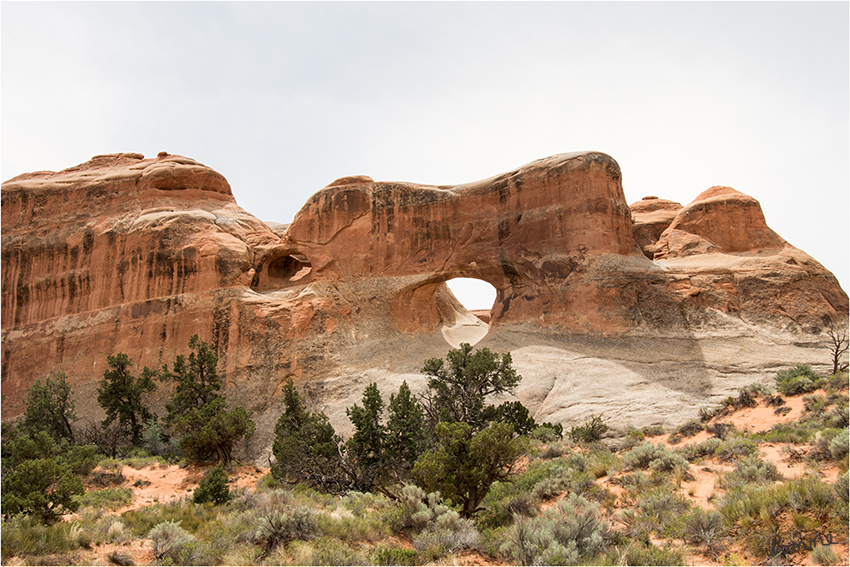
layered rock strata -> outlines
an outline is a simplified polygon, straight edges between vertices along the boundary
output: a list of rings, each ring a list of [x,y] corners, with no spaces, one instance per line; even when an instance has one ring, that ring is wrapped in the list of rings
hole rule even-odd
[[[195,333],[216,346],[229,400],[253,409],[259,432],[245,450],[252,458],[265,459],[280,406],[279,392],[285,379],[294,378],[316,410],[325,410],[337,428],[347,428],[344,407],[358,401],[366,384],[376,380],[387,397],[405,378],[416,390],[425,383],[417,371],[426,357],[443,356],[462,328],[491,324],[482,345],[512,352],[524,381],[517,394],[541,420],[572,421],[593,413],[607,413],[613,425],[676,422],[691,417],[696,408],[789,364],[826,362],[820,333],[827,323],[847,324],[848,299],[831,272],[769,230],[757,200],[726,187],[710,188],[686,206],[652,197],[627,206],[617,163],[604,153],[588,152],[553,156],[477,183],[439,187],[375,181],[363,175],[338,179],[311,197],[289,225],[267,225],[238,207],[224,177],[191,159],[163,154],[149,160],[136,153],[101,156],[65,171],[24,174],[2,184],[2,299],[4,420],[20,414],[28,385],[52,371],[65,371],[75,388],[80,416],[100,418],[93,394],[109,354],[125,351],[139,367],[169,364]],[[471,316],[452,296],[444,281],[456,277],[475,277],[493,284],[498,294],[490,315]],[[167,392],[152,400],[160,409]]]

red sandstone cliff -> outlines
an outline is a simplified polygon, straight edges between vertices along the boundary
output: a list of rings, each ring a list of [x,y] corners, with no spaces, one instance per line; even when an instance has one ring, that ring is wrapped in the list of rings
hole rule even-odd
[[[169,364],[195,333],[216,346],[229,398],[256,411],[259,433],[251,451],[256,457],[267,443],[277,416],[278,394],[284,378],[296,377],[314,404],[333,403],[327,411],[338,423],[344,419],[344,400],[359,396],[364,381],[378,373],[389,386],[414,373],[424,357],[446,354],[440,328],[453,324],[461,309],[443,282],[453,277],[477,277],[498,289],[487,344],[509,350],[552,345],[594,345],[594,358],[614,344],[637,358],[636,343],[650,339],[670,350],[688,340],[674,374],[691,364],[695,376],[705,376],[708,338],[779,333],[815,342],[828,321],[847,322],[848,298],[829,271],[769,230],[757,200],[729,188],[711,188],[687,206],[655,198],[626,206],[618,163],[604,153],[584,152],[550,157],[483,181],[452,187],[380,182],[361,175],[338,180],[312,196],[281,235],[238,207],[223,176],[191,159],[163,154],[151,160],[134,153],[103,156],[64,171],[24,174],[2,184],[2,359],[3,418],[20,414],[27,386],[52,370],[65,370],[76,389],[81,416],[98,415],[93,393],[109,354],[127,352],[139,367]],[[564,418],[570,389],[560,394],[531,392],[546,381],[527,369],[525,398],[540,419]],[[710,381],[683,394],[691,404],[724,388]]]

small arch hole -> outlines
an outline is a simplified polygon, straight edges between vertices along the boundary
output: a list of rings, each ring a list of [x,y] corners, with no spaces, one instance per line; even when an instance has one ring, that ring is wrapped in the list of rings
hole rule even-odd
[[[461,303],[468,313],[459,313],[453,326],[443,326],[442,333],[447,342],[456,348],[462,343],[475,344],[484,338],[489,330],[492,307],[496,298],[496,289],[490,284],[482,280],[471,278],[453,278],[445,282],[457,300]]]

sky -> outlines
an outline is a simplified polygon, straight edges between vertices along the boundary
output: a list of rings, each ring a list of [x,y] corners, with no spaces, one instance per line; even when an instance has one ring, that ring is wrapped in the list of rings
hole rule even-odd
[[[363,174],[378,180],[452,185],[486,178],[549,155],[582,150],[604,151],[619,162],[628,203],[653,195],[687,204],[711,185],[727,185],[759,199],[770,227],[835,273],[846,291],[850,282],[850,118],[850,5],[846,2],[210,2],[1,2],[0,11],[0,177],[5,180],[28,171],[65,169],[103,153],[138,152],[152,158],[161,151],[192,157],[226,176],[239,205],[262,220],[288,223],[311,195],[338,177]]]

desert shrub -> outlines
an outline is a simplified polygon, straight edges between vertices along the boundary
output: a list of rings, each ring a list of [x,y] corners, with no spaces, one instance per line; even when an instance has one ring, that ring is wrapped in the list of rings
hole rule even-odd
[[[420,533],[413,538],[414,547],[428,560],[433,560],[447,554],[473,548],[477,543],[479,534],[472,520],[461,518],[459,514],[453,510],[449,510],[439,516]]]
[[[563,438],[563,425],[559,424],[552,424],[547,422],[536,427],[532,432],[530,436],[532,438],[547,443],[551,443]]]
[[[300,506],[289,510],[273,509],[255,517],[256,527],[249,537],[253,543],[262,545],[267,554],[279,545],[295,540],[307,540],[314,539],[319,534],[312,509],[305,506]]]
[[[678,454],[672,451],[667,451],[651,462],[649,468],[653,471],[663,472],[676,471],[686,472],[689,467],[688,461]]]
[[[848,446],[850,443],[850,432],[846,427],[844,430],[833,437],[829,444],[828,448],[831,455],[834,460],[839,460],[847,455],[850,450]]]
[[[682,515],[689,510],[690,505],[686,499],[677,493],[671,492],[667,486],[654,489],[647,495],[639,499],[638,508],[643,516],[651,520],[650,524],[659,535],[665,534],[680,521]]]
[[[209,469],[199,483],[198,488],[194,490],[193,498],[194,504],[200,504],[210,502],[216,505],[224,504],[232,498],[228,486],[229,481],[227,473],[224,471],[223,464],[219,464]]]
[[[400,492],[398,505],[388,515],[388,521],[394,531],[408,531],[417,532],[422,530],[430,523],[436,520],[436,518],[450,510],[449,506],[442,503],[439,492],[426,494],[424,490],[415,485],[405,485]]]
[[[535,515],[537,504],[535,500],[551,498],[567,489],[571,484],[571,478],[588,465],[587,457],[578,453],[572,453],[567,456],[547,461],[539,460],[532,461],[525,472],[514,478],[512,482],[497,482],[492,485],[490,491],[482,504],[485,509],[479,514],[479,523],[483,526],[495,527],[509,524],[514,514]]]
[[[805,476],[787,483],[788,491],[788,505],[794,510],[798,512],[813,512],[817,514],[825,514],[829,512],[834,501],[834,491],[831,487],[816,477],[810,476]]]
[[[565,454],[570,450],[560,443],[550,443],[548,447],[537,456],[541,459],[548,460],[559,458]]]
[[[719,410],[706,407],[700,407],[699,412],[699,418],[701,422],[707,422],[717,415],[718,411]]]
[[[67,552],[77,547],[69,536],[69,529],[67,524],[59,524],[48,526],[41,523],[38,518],[34,516],[17,515],[2,523],[2,538],[0,538],[0,549],[5,563],[7,557],[18,556],[37,556]]]
[[[648,566],[677,565],[684,565],[684,558],[682,552],[665,547],[661,548],[648,543],[641,544],[634,541],[623,548],[615,548],[608,551],[600,564],[605,565],[644,565]]]
[[[837,497],[834,507],[835,513],[838,519],[843,525],[847,525],[848,521],[848,499],[850,499],[850,494],[847,493],[850,491],[850,483],[848,480],[848,474],[846,471],[836,482],[833,488],[834,492]]]
[[[715,422],[710,424],[706,427],[706,431],[723,440],[730,436],[734,435],[737,431],[737,429],[733,423]]]
[[[683,527],[683,538],[689,543],[696,545],[703,545],[707,547],[709,551],[713,551],[720,537],[724,534],[723,519],[720,513],[715,510],[707,511],[695,506],[684,518]]]
[[[850,423],[850,408],[845,400],[835,404],[835,406],[826,411],[822,418],[825,426],[832,428],[846,428]]]
[[[392,503],[387,497],[381,494],[366,493],[355,491],[348,491],[341,499],[341,503],[345,509],[349,510],[356,516],[361,517],[370,509],[384,509],[389,507]]]
[[[323,537],[309,542],[301,541],[294,541],[286,547],[280,547],[276,553],[267,560],[267,564],[284,565],[367,565],[369,556],[368,551],[353,548],[345,542],[329,537]]]
[[[117,488],[107,488],[89,491],[81,495],[73,497],[80,506],[101,509],[115,510],[129,504],[133,498],[133,494],[131,489],[126,487],[119,487]]]
[[[677,428],[668,438],[668,442],[674,444],[679,442],[685,438],[692,437],[705,429],[704,425],[699,421],[690,421]]]
[[[507,540],[502,546],[501,551],[519,564],[526,565],[567,565],[590,560],[602,552],[613,536],[608,524],[598,516],[598,504],[592,503],[575,494],[571,494],[556,506],[547,510],[536,518],[518,518],[507,531]]]
[[[848,388],[848,372],[844,371],[835,374],[828,377],[828,384],[829,388],[837,391],[841,391]]]
[[[73,547],[84,548],[89,549],[93,543],[95,539],[90,526],[83,526],[80,522],[76,521],[71,523],[68,529],[68,538]]]
[[[110,521],[105,534],[105,539],[107,542],[121,544],[131,539],[131,535],[125,528],[124,524],[121,521],[115,520],[114,521]]]
[[[166,435],[159,423],[155,420],[150,420],[145,423],[142,430],[140,441],[140,447],[153,456],[163,457],[172,462],[177,460],[185,456],[185,452],[181,449],[180,445],[182,441],[181,437],[170,436]]]
[[[604,434],[608,431],[609,427],[604,422],[601,415],[596,416],[592,416],[581,425],[571,427],[568,435],[571,440],[576,443],[588,443],[600,440]]]
[[[104,488],[118,486],[122,485],[127,480],[120,471],[121,467],[120,466],[118,471],[104,468],[102,465],[91,472],[87,478],[87,484]]]
[[[703,457],[713,455],[722,442],[721,439],[715,437],[696,443],[687,444],[675,450],[688,461],[693,461]]]
[[[765,396],[765,402],[769,405],[775,407],[779,407],[784,406],[786,402],[784,398],[779,394],[773,394]]]
[[[323,537],[310,544],[312,548],[309,562],[298,561],[299,564],[304,565],[343,566],[354,565],[367,565],[367,557],[361,552],[353,548],[346,542],[327,537]]]
[[[752,407],[756,407],[757,403],[758,392],[748,388],[740,389],[738,396],[733,403],[734,408],[737,409]]]
[[[627,450],[644,441],[646,436],[644,432],[631,425],[627,425],[625,431],[625,439],[621,445],[619,450]]]
[[[369,563],[377,565],[388,566],[396,565],[399,566],[408,566],[417,565],[418,553],[414,550],[403,548],[394,548],[386,547],[382,545],[378,545],[372,552]]]
[[[649,441],[635,447],[623,455],[623,463],[626,468],[631,469],[645,469],[649,468],[658,471],[668,471],[677,469],[687,470],[688,464],[685,459],[662,444],[654,444]]]
[[[747,484],[764,484],[783,479],[772,462],[762,460],[754,456],[749,456],[736,463],[735,469],[723,477],[722,488],[730,488]]]
[[[777,390],[787,396],[791,396],[809,392],[818,389],[824,385],[824,381],[809,365],[797,365],[796,367],[778,372],[775,378]]]
[[[121,520],[132,533],[139,537],[144,537],[154,527],[158,524],[165,522],[177,523],[182,528],[192,533],[196,532],[218,516],[218,511],[213,507],[193,504],[191,501],[177,500],[167,503],[153,505],[127,511],[121,514]]]
[[[839,565],[843,564],[841,557],[829,546],[818,545],[812,550],[810,555],[812,560],[815,565]]]
[[[715,455],[722,461],[730,461],[739,458],[755,454],[758,450],[757,444],[752,440],[746,437],[740,435],[736,435],[725,438],[715,451]]]
[[[382,540],[392,535],[392,531],[382,514],[372,513],[356,516],[344,508],[338,508],[328,514],[321,514],[315,515],[319,533],[326,537],[333,537],[347,542],[351,544],[366,542],[374,543]]]
[[[663,434],[664,430],[661,425],[655,424],[657,425],[644,426],[641,430],[645,436],[650,437],[658,436]]]
[[[726,526],[739,526],[749,549],[762,557],[767,557],[776,541],[792,537],[806,537],[799,530],[810,524],[809,528],[820,524],[802,520],[803,515],[813,518],[827,518],[834,510],[835,495],[832,488],[816,478],[806,476],[785,483],[761,486],[751,484],[731,489],[718,500],[718,510],[723,517]],[[794,520],[794,534],[782,534],[782,524],[776,520],[783,512],[790,513]]]
[[[194,540],[194,536],[179,526],[181,522],[167,521],[158,524],[152,528],[147,537],[152,540],[151,543],[155,559],[160,562],[170,561],[174,564],[185,564],[180,561],[181,552],[186,545]]]
[[[800,424],[798,421],[794,423],[780,423],[773,426],[770,431],[763,433],[756,434],[751,437],[754,441],[780,443],[791,443],[798,444],[807,443],[815,433],[813,429]]]
[[[804,407],[806,411],[814,417],[820,417],[825,411],[828,405],[827,399],[823,396],[808,394],[803,396]]]
[[[652,461],[665,454],[668,450],[661,444],[654,444],[650,442],[645,442],[635,447],[624,454],[622,460],[624,466],[628,469],[647,469]]]

